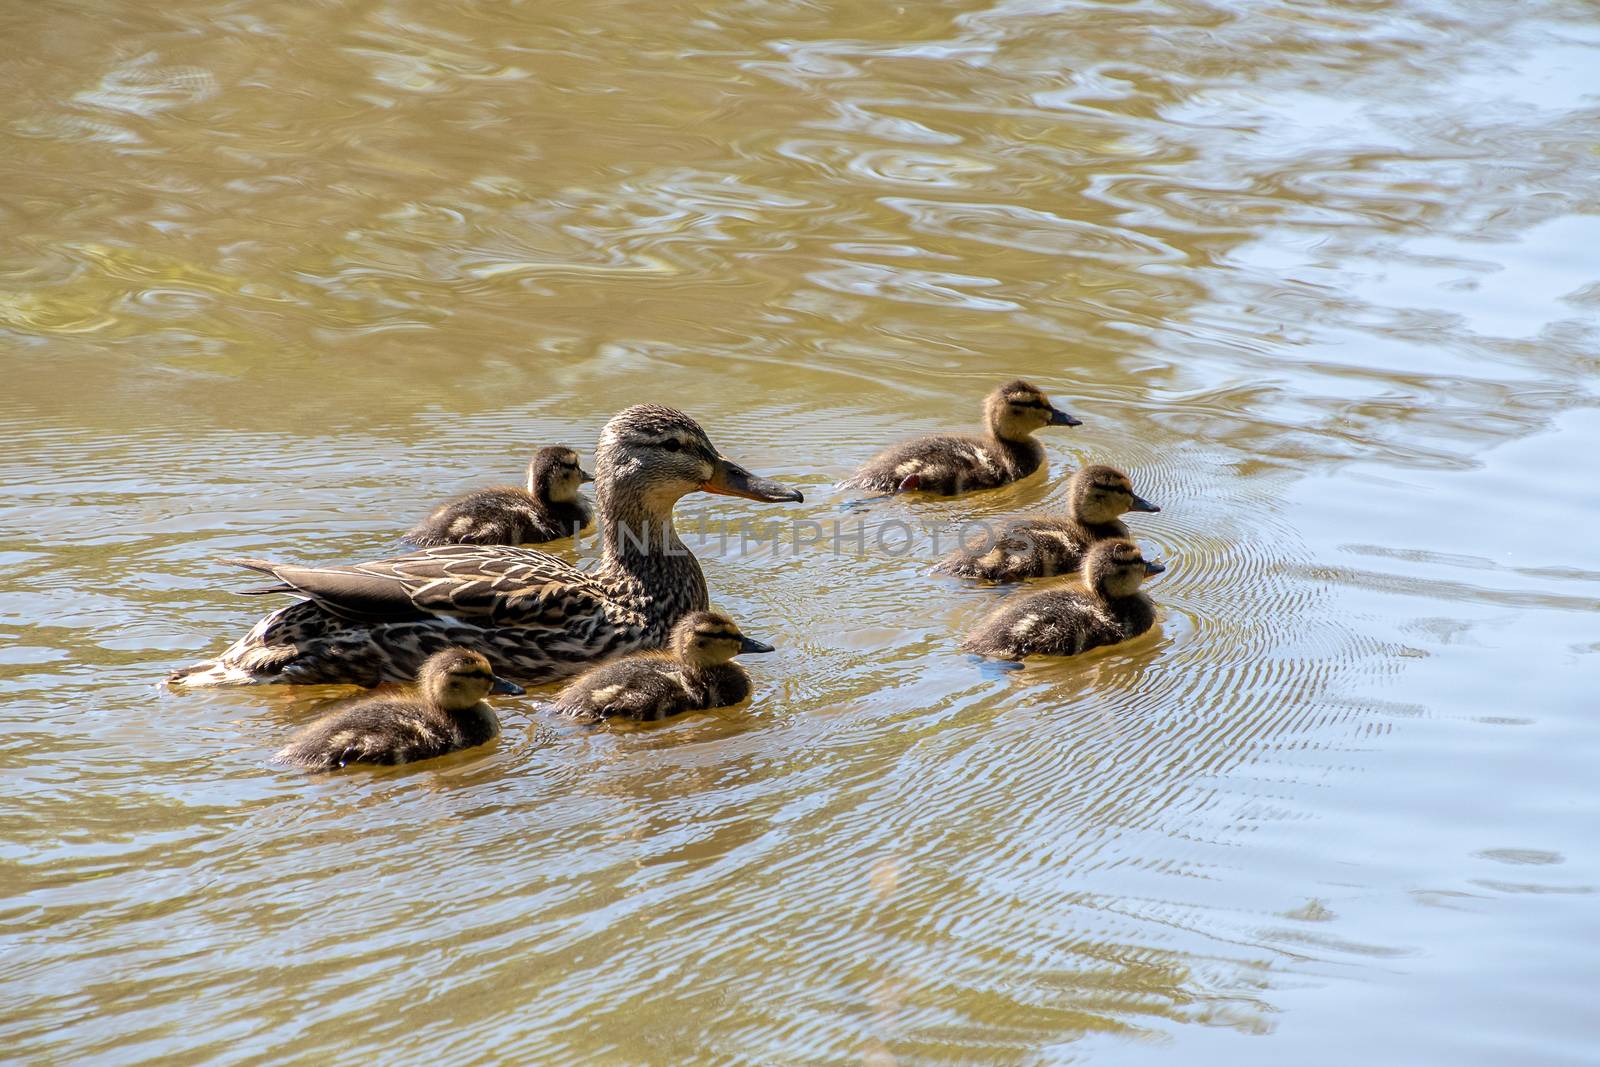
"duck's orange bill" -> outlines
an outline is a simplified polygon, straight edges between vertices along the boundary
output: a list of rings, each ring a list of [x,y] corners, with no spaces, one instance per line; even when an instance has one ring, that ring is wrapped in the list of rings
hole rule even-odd
[[[701,484],[700,490],[714,494],[735,496],[765,502],[803,502],[803,495],[798,491],[787,487],[778,482],[753,475],[742,467],[723,458],[718,458],[711,478]]]

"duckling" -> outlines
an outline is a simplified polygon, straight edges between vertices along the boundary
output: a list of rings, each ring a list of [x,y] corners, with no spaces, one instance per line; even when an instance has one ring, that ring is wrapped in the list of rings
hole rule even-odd
[[[1022,519],[1008,524],[996,539],[950,553],[934,570],[950,575],[1003,582],[1062,574],[1078,569],[1088,548],[1097,541],[1129,537],[1128,528],[1117,518],[1126,511],[1157,513],[1161,509],[1134,493],[1128,475],[1110,466],[1092,465],[1077,470],[1069,484],[1069,516]]]
[[[580,467],[578,454],[569,448],[554,446],[540,449],[529,464],[526,489],[508,485],[472,491],[446,500],[407,533],[404,539],[420,547],[454,544],[507,545],[544,542],[572,536],[590,523],[593,509],[578,493],[579,486],[594,479]]]
[[[1020,379],[1001,385],[987,396],[984,407],[988,437],[947,435],[927,436],[893,446],[875,457],[839,487],[889,494],[916,491],[947,496],[997,487],[1030,475],[1042,465],[1045,451],[1030,435],[1043,426],[1079,426],[1081,421],[1054,406],[1040,389]]]
[[[738,704],[750,695],[750,680],[744,669],[731,661],[738,654],[773,652],[773,646],[745,637],[730,617],[713,611],[696,611],[682,618],[672,631],[670,651],[639,653],[594,667],[565,687],[554,700],[555,707],[566,714],[592,721],[615,716],[645,721],[659,720],[685,712]]]
[[[1091,546],[1083,563],[1082,586],[1051,589],[1011,598],[988,616],[961,646],[966,651],[997,659],[1018,660],[1030,655],[1074,655],[1095,647],[1117,643],[1148,631],[1154,623],[1154,605],[1139,589],[1145,578],[1167,569],[1160,562],[1147,562],[1134,542],[1122,539],[1098,541]]]
[[[354,762],[391,765],[419,761],[485,743],[500,732],[498,718],[484,699],[490,692],[517,695],[525,691],[518,685],[495,677],[487,659],[480,654],[457,646],[434,654],[423,663],[418,675],[418,694],[407,697],[370,697],[331,711],[298,732],[272,760],[316,770],[330,770]]]

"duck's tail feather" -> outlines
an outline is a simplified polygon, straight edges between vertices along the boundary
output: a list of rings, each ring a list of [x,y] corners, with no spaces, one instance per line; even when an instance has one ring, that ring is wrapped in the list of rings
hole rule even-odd
[[[252,558],[233,557],[229,558],[219,558],[217,562],[226,565],[235,566],[278,577],[276,572],[279,565],[270,561]],[[272,584],[237,590],[238,595],[255,596],[297,592],[293,586],[280,581]]]
[[[240,557],[217,558],[218,563],[231,566],[235,566],[276,576],[276,571],[279,565],[273,562],[261,559]]]

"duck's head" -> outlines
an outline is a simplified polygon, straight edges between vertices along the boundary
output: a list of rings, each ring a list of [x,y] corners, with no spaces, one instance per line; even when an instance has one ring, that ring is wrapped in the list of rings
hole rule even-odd
[[[1135,494],[1128,476],[1119,470],[1105,465],[1090,465],[1077,470],[1070,483],[1070,498],[1073,515],[1081,522],[1093,525],[1113,522],[1122,514],[1128,511],[1158,513],[1160,508]]]
[[[495,676],[488,660],[479,653],[459,647],[444,650],[428,658],[420,668],[418,676],[419,687],[431,703],[448,711],[463,711],[473,707],[491,693],[519,695],[525,692],[521,686]]]
[[[725,663],[740,654],[773,652],[773,646],[745,637],[737,626],[728,616],[712,611],[697,611],[685,616],[673,629],[671,643],[673,654],[682,662],[695,667],[707,667]]]
[[[802,494],[777,482],[754,475],[721,454],[694,420],[679,410],[653,404],[631,407],[614,416],[603,428],[596,452],[596,486],[603,499],[611,495],[635,499],[652,511],[665,514],[682,496],[698,491],[737,496],[764,502],[802,501]]]
[[[571,503],[577,500],[580,485],[594,480],[590,474],[582,470],[578,454],[570,448],[559,446],[541,448],[534,456],[528,468],[528,491],[540,500],[549,503]]]
[[[1046,394],[1028,382],[1018,379],[1000,386],[988,395],[985,402],[985,418],[988,429],[996,437],[1004,440],[1021,441],[1038,429],[1047,426],[1079,426],[1081,421],[1053,406]]]
[[[1163,564],[1145,559],[1140,549],[1134,542],[1123,539],[1110,539],[1097,542],[1089,550],[1083,564],[1083,579],[1089,587],[1104,597],[1117,598],[1135,595],[1146,577],[1161,573],[1166,569]]]

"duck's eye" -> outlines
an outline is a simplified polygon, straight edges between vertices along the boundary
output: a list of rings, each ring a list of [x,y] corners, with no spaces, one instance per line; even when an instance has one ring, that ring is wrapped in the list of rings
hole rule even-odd
[[[676,453],[682,450],[682,443],[676,439],[669,439],[661,446],[667,451]]]

